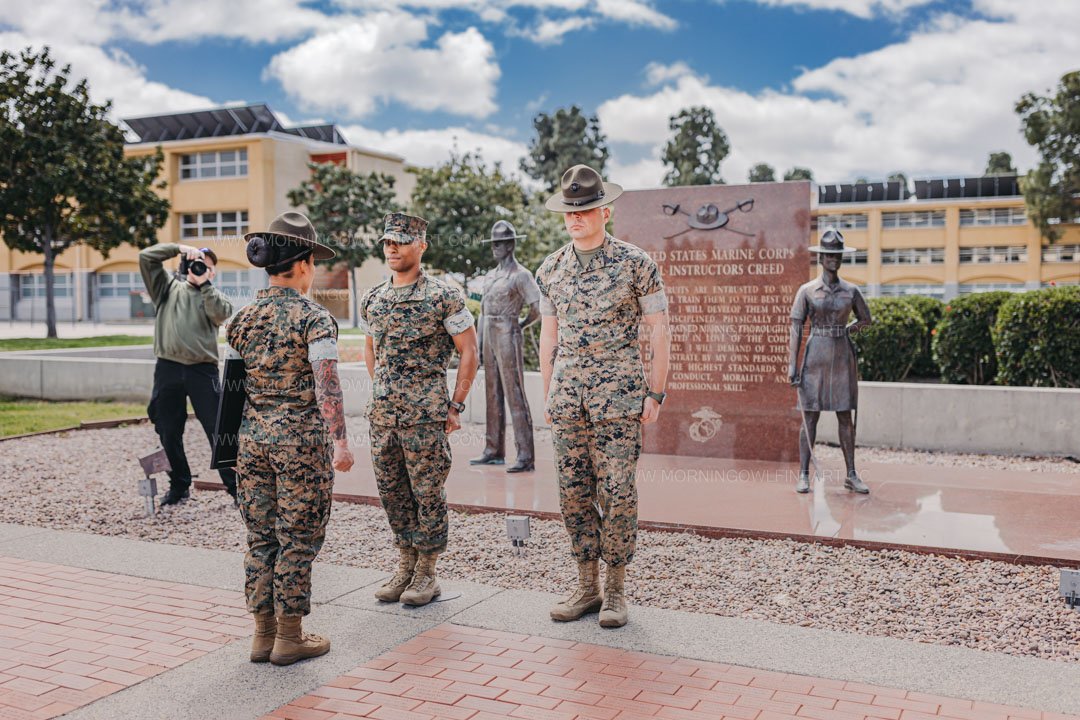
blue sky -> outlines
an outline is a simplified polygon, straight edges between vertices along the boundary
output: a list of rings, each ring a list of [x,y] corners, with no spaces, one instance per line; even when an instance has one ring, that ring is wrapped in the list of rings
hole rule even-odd
[[[291,121],[324,120],[338,123],[352,142],[400,153],[416,165],[440,162],[454,143],[515,168],[530,138],[532,115],[575,103],[598,115],[614,151],[609,174],[631,186],[654,185],[664,173],[658,158],[668,135],[666,118],[691,103],[713,108],[734,149],[723,168],[726,181],[743,181],[750,164],[765,160],[781,171],[794,165],[810,166],[821,182],[880,175],[899,169],[918,176],[979,172],[990,150],[1011,150],[1022,168],[1034,158],[1020,136],[1012,105],[1025,90],[1047,91],[1063,73],[1080,67],[1080,3],[1070,0],[597,0],[341,0],[315,3],[296,0],[45,0],[35,3],[0,0],[0,48],[48,45],[89,80],[97,97],[113,99],[118,118],[242,102],[266,102]]]

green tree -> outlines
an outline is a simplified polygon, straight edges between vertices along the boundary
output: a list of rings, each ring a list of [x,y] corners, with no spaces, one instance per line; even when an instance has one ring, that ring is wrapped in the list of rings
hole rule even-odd
[[[711,109],[701,106],[684,109],[669,119],[669,128],[674,134],[665,147],[662,160],[669,168],[663,183],[668,187],[694,185],[723,184],[719,166],[731,151],[727,136],[719,126]]]
[[[434,168],[417,168],[410,170],[418,176],[411,200],[413,211],[429,220],[428,233],[428,247],[424,259],[429,265],[448,272],[462,273],[466,286],[470,277],[494,265],[489,245],[480,241],[489,236],[492,225],[500,218],[513,220],[520,215],[525,201],[524,191],[516,180],[503,174],[499,163],[488,169],[479,153],[458,154],[454,152],[448,162]]]
[[[811,170],[803,167],[795,166],[784,173],[783,178],[784,182],[793,181],[813,181],[813,174]]]
[[[395,181],[392,176],[375,172],[365,175],[356,173],[343,166],[332,163],[308,163],[312,176],[286,194],[293,206],[304,206],[310,219],[325,241],[337,251],[337,257],[322,263],[330,266],[343,263],[348,267],[354,307],[359,300],[355,269],[373,255],[377,256],[378,238],[381,234],[383,215],[402,209],[396,204],[393,186]],[[357,313],[353,313],[353,328],[358,326]]]
[[[166,185],[158,180],[163,158],[159,148],[154,154],[124,158],[124,132],[107,119],[112,106],[92,103],[86,79],[72,83],[69,65],[58,68],[47,47],[38,54],[28,47],[19,54],[0,52],[0,145],[7,160],[0,162],[0,230],[9,248],[43,255],[46,296],[47,337],[55,339],[54,258],[72,245],[82,242],[107,256],[110,250],[126,242],[142,248],[156,241],[156,232],[168,218],[169,204],[158,192]]]
[[[544,183],[549,192],[559,188],[561,178],[567,169],[577,164],[586,164],[603,174],[609,154],[605,136],[601,133],[597,116],[586,117],[576,104],[568,108],[559,108],[554,114],[540,113],[534,117],[533,124],[536,135],[530,144],[528,156],[520,161],[520,168],[526,175]]]
[[[986,169],[984,173],[985,176],[1002,175],[1014,175],[1018,173],[1014,165],[1010,153],[1003,151],[999,152],[993,152],[989,155]]]
[[[1080,216],[1080,98],[1080,71],[1073,71],[1061,77],[1055,95],[1043,97],[1028,92],[1016,105],[1025,138],[1040,154],[1039,164],[1027,174],[1022,184],[1028,215],[1039,229],[1042,236],[1054,243],[1061,235],[1056,223],[1075,223]]]
[[[771,182],[775,181],[775,172],[772,166],[766,163],[758,163],[750,168],[748,175],[748,181],[752,183],[759,182]]]

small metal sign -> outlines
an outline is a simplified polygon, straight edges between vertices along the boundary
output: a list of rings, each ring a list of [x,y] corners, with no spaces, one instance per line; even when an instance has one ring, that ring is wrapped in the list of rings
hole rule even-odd
[[[1072,570],[1066,569],[1061,571],[1060,578],[1060,594],[1065,600],[1067,605],[1071,608],[1080,610],[1080,570]]]
[[[526,516],[509,515],[506,517],[507,533],[514,549],[514,554],[518,556],[524,556],[526,549],[526,542],[530,536],[530,518]]]
[[[171,471],[171,466],[164,450],[160,448],[158,450],[148,455],[138,458],[145,475],[144,479],[138,480],[138,492],[140,496],[144,497],[147,511],[147,517],[153,516],[155,509],[155,499],[157,495],[157,484],[153,474]]]

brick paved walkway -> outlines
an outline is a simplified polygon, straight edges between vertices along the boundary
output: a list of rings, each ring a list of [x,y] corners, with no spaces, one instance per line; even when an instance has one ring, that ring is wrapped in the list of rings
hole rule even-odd
[[[628,651],[581,643],[446,624],[427,632],[271,713],[262,720],[347,720],[351,718],[375,718],[382,720],[491,720],[514,717],[526,720],[717,720],[724,718],[747,720],[1076,720],[1080,718],[885,688]]]
[[[217,649],[236,638],[250,634],[252,627],[240,593],[131,577],[52,564],[0,557],[0,718],[7,720],[44,720],[55,717]]]

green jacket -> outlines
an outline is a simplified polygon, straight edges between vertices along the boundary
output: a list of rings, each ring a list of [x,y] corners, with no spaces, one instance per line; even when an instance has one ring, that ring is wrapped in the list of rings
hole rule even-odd
[[[154,349],[156,357],[187,365],[218,362],[218,329],[234,311],[227,297],[207,282],[197,288],[186,281],[178,280],[163,267],[163,261],[179,255],[179,246],[173,243],[164,243],[142,250],[139,255],[140,272],[156,310]]]

